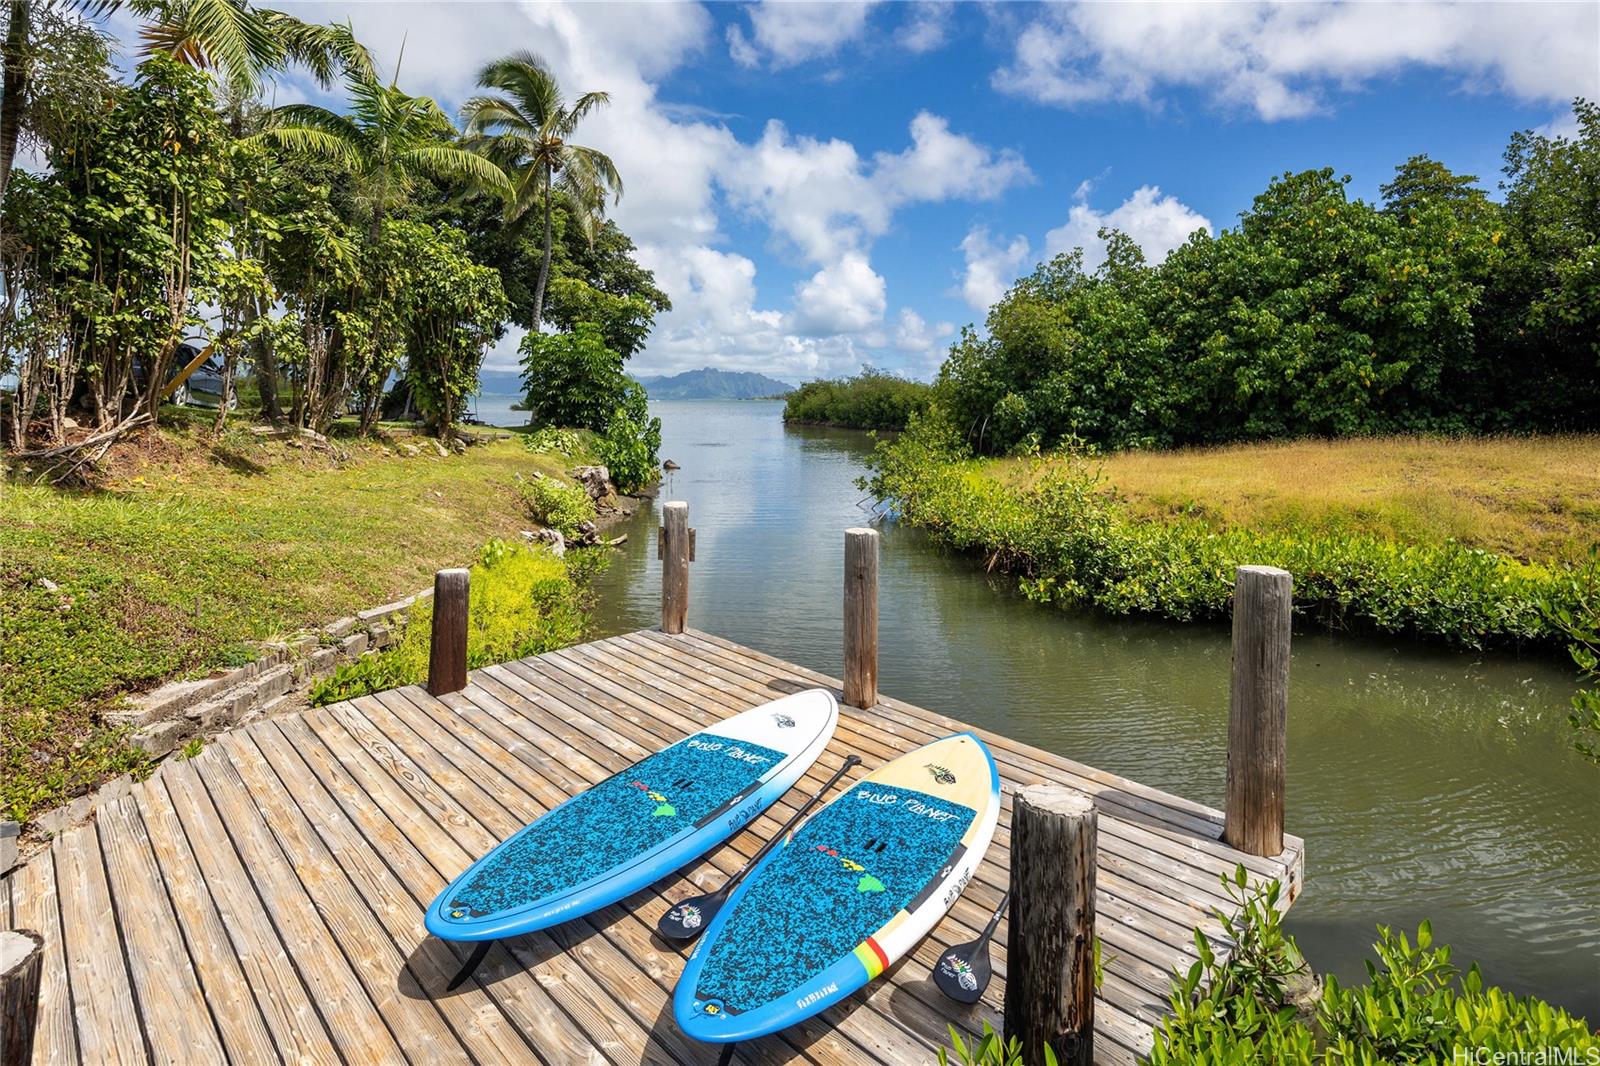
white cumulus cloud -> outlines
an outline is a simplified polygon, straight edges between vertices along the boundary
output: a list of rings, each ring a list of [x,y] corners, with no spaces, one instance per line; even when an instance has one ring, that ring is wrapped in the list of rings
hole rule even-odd
[[[1221,106],[1247,109],[1267,120],[1294,118],[1325,110],[1330,91],[1418,68],[1438,71],[1466,89],[1502,91],[1530,101],[1562,101],[1600,91],[1600,5],[1592,3],[1448,2],[1364,3],[1240,3],[1075,3],[1048,6],[1017,35],[1010,61],[993,75],[995,87],[1045,103],[1068,106],[1118,100],[1160,107],[1167,89],[1197,89]]]
[[[961,295],[974,310],[983,311],[1000,299],[1028,258],[1030,247],[1026,237],[1018,236],[1002,244],[997,244],[985,226],[970,231],[960,245],[965,265],[960,291]]]
[[[1105,241],[1097,235],[1104,228],[1126,233],[1140,247],[1149,263],[1159,263],[1197,230],[1213,231],[1209,219],[1153,185],[1141,186],[1121,204],[1107,211],[1098,210],[1088,202],[1093,182],[1086,181],[1079,184],[1065,223],[1045,233],[1043,256],[1049,257],[1078,248],[1083,249],[1085,270],[1093,270],[1105,261]],[[961,244],[965,264],[959,292],[971,307],[982,312],[992,306],[1031,262],[1031,245],[1026,236],[998,239],[982,226],[971,229]]]
[[[1197,230],[1213,230],[1209,220],[1171,195],[1163,196],[1159,187],[1147,185],[1139,188],[1124,202],[1110,211],[1096,211],[1087,201],[1088,186],[1080,186],[1077,200],[1070,209],[1067,222],[1047,232],[1045,239],[1045,254],[1051,257],[1076,247],[1084,250],[1085,268],[1092,270],[1105,260],[1105,241],[1098,236],[1101,229],[1113,229],[1125,233],[1138,244],[1149,262],[1159,262]]]
[[[750,28],[749,36],[739,25],[730,26],[727,33],[730,55],[741,66],[754,67],[765,57],[775,70],[835,54],[842,46],[863,36],[872,3],[850,2],[811,3],[792,0],[762,0],[748,8]]]
[[[886,280],[873,270],[866,256],[854,251],[843,255],[838,262],[819,270],[809,279],[797,286],[792,317],[793,328],[799,334],[812,336],[862,332],[880,323],[887,304]]]

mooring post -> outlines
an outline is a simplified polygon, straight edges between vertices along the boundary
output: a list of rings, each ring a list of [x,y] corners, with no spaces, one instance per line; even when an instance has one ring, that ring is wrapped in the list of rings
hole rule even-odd
[[[1044,1047],[1051,1047],[1060,1066],[1091,1066],[1093,1061],[1095,904],[1097,849],[1097,813],[1091,797],[1060,785],[1031,785],[1015,792],[1011,827],[1010,908],[1006,986],[1003,1005],[1004,1041],[1020,1040],[1023,1063],[1044,1063]]]
[[[0,932],[0,1063],[27,1063],[31,1061],[37,1019],[44,939],[39,933],[29,930]]]
[[[463,568],[439,570],[435,575],[429,668],[427,688],[432,695],[439,696],[465,689],[467,682],[467,643],[470,571]]]
[[[691,531],[688,524],[688,503],[681,501],[672,501],[664,505],[659,549],[662,562],[662,631],[668,634],[681,634],[686,627],[689,592],[689,565],[691,558]]]
[[[869,528],[853,528],[845,530],[844,603],[844,702],[863,709],[877,704],[878,656],[878,571],[879,533]]]
[[[1285,799],[1286,728],[1292,616],[1292,575],[1286,570],[1263,566],[1242,566],[1237,571],[1232,630],[1232,661],[1227,766],[1224,843],[1252,855],[1275,855],[1282,852]]]

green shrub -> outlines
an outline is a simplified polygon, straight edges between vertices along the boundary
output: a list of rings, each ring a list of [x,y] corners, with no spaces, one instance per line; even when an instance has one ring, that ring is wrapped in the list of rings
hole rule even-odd
[[[580,642],[586,636],[593,604],[588,582],[606,565],[606,555],[599,549],[572,550],[560,559],[545,548],[510,544],[494,539],[486,544],[471,571],[468,625],[468,666],[474,668],[534,655]],[[313,684],[308,700],[315,706],[426,681],[431,638],[432,601],[421,601],[412,611],[398,645],[339,666],[333,674]]]
[[[597,455],[610,471],[612,480],[622,492],[635,492],[654,482],[657,478],[661,437],[661,421],[648,414],[648,400],[645,390],[635,382],[631,382],[596,445]]]
[[[1228,616],[1237,566],[1268,563],[1294,573],[1296,608],[1325,625],[1418,636],[1476,649],[1494,644],[1551,643],[1563,639],[1555,618],[1561,610],[1582,618],[1577,589],[1600,578],[1600,560],[1581,566],[1539,567],[1449,541],[1438,545],[1403,544],[1379,537],[1304,530],[1216,529],[1197,517],[1135,518],[1107,489],[1091,454],[1080,450],[1054,456],[1031,487],[1015,488],[985,476],[979,463],[965,458],[959,437],[936,412],[914,421],[909,432],[879,446],[866,487],[893,506],[904,521],[929,530],[937,541],[959,550],[981,552],[989,566],[1016,573],[1025,594],[1038,602],[1095,607],[1117,615],[1143,614],[1183,621]]]
[[[1172,982],[1169,1014],[1159,1027],[1149,1061],[1154,1066],[1313,1066],[1363,1066],[1386,1062],[1453,1063],[1481,1048],[1490,1053],[1549,1053],[1557,1049],[1574,1056],[1559,1061],[1583,1062],[1600,1060],[1600,1041],[1581,1020],[1532,997],[1518,997],[1486,985],[1476,965],[1463,975],[1452,965],[1449,947],[1433,948],[1430,923],[1422,922],[1414,941],[1381,925],[1366,984],[1346,989],[1329,975],[1314,1011],[1291,1000],[1284,978],[1303,969],[1298,947],[1282,930],[1278,881],[1248,885],[1243,866],[1222,880],[1239,911],[1235,916],[1218,915],[1236,949],[1224,963],[1201,931],[1194,932],[1200,960]]]
[[[1572,698],[1573,711],[1568,719],[1576,734],[1575,747],[1585,757],[1600,766],[1600,548],[1592,548],[1587,568],[1563,574],[1561,594],[1546,601],[1543,606],[1547,618],[1569,642],[1569,651],[1585,682]]]
[[[523,446],[530,452],[536,454],[559,454],[570,458],[583,454],[586,450],[584,446],[582,434],[575,430],[546,426],[522,436]]]
[[[1007,1045],[989,1023],[984,1022],[979,1042],[967,1044],[953,1026],[949,1027],[952,1049],[940,1048],[937,1055],[940,1066],[948,1066],[952,1062],[967,1066],[1030,1066],[1022,1061],[1019,1041],[1014,1038]],[[1056,1066],[1057,1060],[1052,1050],[1046,1046],[1043,1066]]]
[[[596,513],[593,502],[584,488],[548,477],[536,476],[522,484],[522,490],[531,519],[542,525],[559,531],[567,538],[576,537],[580,524],[595,519]]]
[[[926,408],[932,394],[932,386],[905,379],[867,366],[855,377],[808,382],[787,395],[783,419],[789,422],[832,425],[871,429],[904,429],[912,417]]]
[[[1160,1027],[1150,1059],[1152,1066],[1199,1064],[1361,1064],[1383,1062],[1452,1062],[1460,1049],[1486,1048],[1492,1051],[1562,1048],[1585,1052],[1600,1045],[1580,1021],[1531,998],[1521,999],[1485,985],[1475,966],[1458,983],[1448,947],[1433,949],[1429,924],[1419,926],[1416,944],[1380,925],[1376,964],[1368,962],[1369,983],[1347,990],[1330,976],[1313,1014],[1290,1000],[1284,979],[1301,969],[1299,950],[1281,930],[1277,881],[1248,887],[1243,867],[1223,880],[1240,913],[1222,917],[1226,934],[1237,945],[1228,961],[1221,963],[1202,931],[1195,934],[1200,960],[1173,981],[1169,1016]]]

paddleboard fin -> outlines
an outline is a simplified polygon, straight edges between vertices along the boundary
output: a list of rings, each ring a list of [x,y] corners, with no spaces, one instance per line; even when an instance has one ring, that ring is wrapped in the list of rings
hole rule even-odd
[[[475,946],[470,956],[459,972],[452,979],[447,986],[447,991],[454,991],[469,978],[487,955],[495,941],[482,941]]]

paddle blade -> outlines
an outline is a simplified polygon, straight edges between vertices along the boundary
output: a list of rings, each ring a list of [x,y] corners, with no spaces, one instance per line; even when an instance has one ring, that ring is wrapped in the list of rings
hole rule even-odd
[[[992,975],[987,938],[951,948],[943,955],[934,971],[935,984],[944,995],[958,1002],[970,1004],[979,1001]]]
[[[721,892],[687,899],[675,905],[660,918],[657,928],[662,937],[671,941],[692,941],[701,934],[725,901]]]

